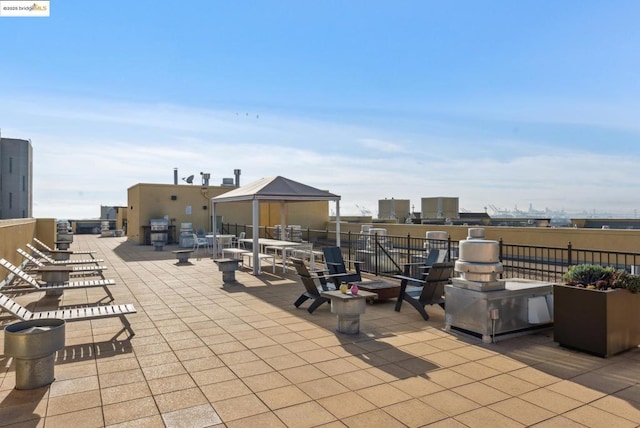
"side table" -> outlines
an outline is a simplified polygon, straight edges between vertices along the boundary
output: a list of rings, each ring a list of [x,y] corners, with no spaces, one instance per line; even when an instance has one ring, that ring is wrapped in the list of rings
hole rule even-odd
[[[337,314],[338,320],[338,326],[337,331],[346,334],[358,334],[360,325],[360,315],[366,312],[366,299],[374,299],[378,296],[374,293],[364,291],[360,291],[357,295],[353,295],[349,292],[345,294],[338,291],[323,291],[320,296],[331,299],[331,312]]]

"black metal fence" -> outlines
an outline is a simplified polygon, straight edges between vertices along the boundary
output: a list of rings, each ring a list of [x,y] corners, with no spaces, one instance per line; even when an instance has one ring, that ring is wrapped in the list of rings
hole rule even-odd
[[[499,256],[504,268],[503,278],[523,278],[554,282],[560,281],[570,265],[588,263],[615,267],[636,274],[640,274],[640,253],[632,253],[592,249],[574,248],[570,242],[564,247],[551,247],[510,244],[499,239]],[[440,249],[446,252],[446,261],[456,260],[458,256],[459,241],[428,239],[424,237],[396,236],[345,232],[340,234],[340,244],[346,263],[360,262],[363,271],[383,276],[393,275],[403,272],[405,264],[419,264],[426,259],[427,252],[431,249]],[[304,229],[301,234],[301,240],[313,243],[319,249],[325,246],[336,246],[336,231]],[[252,225],[222,224],[222,233],[238,234],[243,231],[251,238]],[[282,238],[275,228],[260,227],[259,237]]]

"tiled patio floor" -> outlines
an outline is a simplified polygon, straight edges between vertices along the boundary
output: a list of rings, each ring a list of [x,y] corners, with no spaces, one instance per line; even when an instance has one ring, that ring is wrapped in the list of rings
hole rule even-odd
[[[404,305],[401,313],[393,312],[394,301],[368,305],[357,337],[335,333],[336,319],[325,304],[311,315],[303,308],[297,309],[292,305],[303,289],[293,275],[270,274],[270,269],[260,277],[238,271],[238,284],[224,286],[216,265],[207,257],[179,267],[168,246],[163,252],[128,243],[125,239],[77,235],[71,249],[95,249],[109,267],[104,276],[116,279],[117,285],[110,288],[118,303],[134,303],[138,313],[128,316],[136,335],[128,341],[118,318],[67,324],[66,348],[57,355],[55,370],[56,380],[48,387],[25,391],[15,390],[15,372],[10,358],[0,355],[0,427],[96,427],[107,426],[166,427],[278,427],[347,426],[351,427],[454,426],[482,427],[541,426],[640,427],[640,348],[606,360],[560,348],[547,332],[507,339],[491,344],[483,344],[478,340],[444,332],[444,312],[438,307],[430,308],[431,320],[426,323],[413,308]],[[95,302],[104,297],[104,289],[68,290],[59,302],[36,292],[16,298],[31,309]],[[1,332],[0,354],[5,341]]]

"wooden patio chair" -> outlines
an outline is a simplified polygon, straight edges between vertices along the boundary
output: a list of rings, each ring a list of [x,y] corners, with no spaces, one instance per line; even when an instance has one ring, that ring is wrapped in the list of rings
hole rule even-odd
[[[324,247],[323,250],[325,261],[328,270],[329,276],[336,285],[337,289],[341,283],[356,282],[362,281],[360,267],[361,262],[351,261],[355,267],[355,271],[348,271],[345,264],[340,247],[335,246],[333,247]]]
[[[302,259],[291,257],[289,259],[294,267],[301,281],[305,288],[305,292],[301,294],[299,298],[294,303],[295,307],[299,307],[304,302],[309,299],[313,300],[313,302],[307,310],[311,313],[324,303],[329,303],[330,299],[321,296],[321,291],[328,291],[333,289],[328,286],[326,278],[322,271],[317,271],[315,276],[310,272]],[[317,279],[320,285],[315,284]]]
[[[401,280],[401,285],[399,294],[394,311],[400,312],[403,301],[405,301],[412,305],[421,315],[425,321],[430,318],[425,309],[427,305],[439,304],[444,310],[445,305],[444,292],[444,287],[450,280],[454,272],[454,262],[434,263],[423,281],[406,275],[397,275],[393,277]],[[410,283],[418,286],[408,290],[406,286]]]
[[[78,307],[32,312],[4,294],[0,294],[0,309],[3,309],[17,318],[24,321],[42,319],[62,319],[68,322],[76,321],[91,320],[114,317],[119,317],[125,328],[129,333],[131,338],[135,335],[125,315],[136,313],[135,307],[131,304],[82,306]]]
[[[88,264],[86,265],[78,265],[72,266],[73,272],[74,274],[85,275],[89,275],[93,274],[102,276],[102,271],[108,269],[108,267],[98,265]],[[47,265],[34,257],[19,247],[16,251],[32,264],[38,267],[43,267]]]
[[[74,259],[58,261],[51,258],[43,253],[31,244],[27,243],[26,245],[34,254],[43,259],[48,263],[54,265],[60,265],[83,264],[96,264],[105,261],[102,259],[96,259],[92,258],[86,259]]]
[[[39,245],[42,249],[48,252],[52,252],[54,250],[53,249],[40,240],[34,237],[33,239],[35,243]],[[96,253],[96,251],[94,250],[77,250],[79,251],[74,250],[72,254],[76,254],[87,255]]]
[[[428,254],[425,260],[423,261],[412,263],[404,263],[404,275],[413,277],[417,279],[423,279],[428,272],[431,267],[436,263],[442,263],[446,260],[447,250],[443,249],[431,249]]]
[[[9,292],[29,292],[42,291],[51,292],[55,291],[59,292],[70,289],[74,289],[98,287],[103,287],[111,302],[115,299],[107,286],[116,284],[114,279],[85,280],[83,281],[73,281],[57,283],[47,283],[39,281],[29,274],[1,257],[0,265],[14,275],[27,283],[27,287],[18,285],[14,286],[3,286],[2,289]]]

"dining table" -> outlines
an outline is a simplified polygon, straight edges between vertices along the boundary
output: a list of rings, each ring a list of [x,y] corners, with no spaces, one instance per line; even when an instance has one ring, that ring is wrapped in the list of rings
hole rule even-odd
[[[285,273],[287,269],[286,264],[286,258],[285,254],[287,249],[294,248],[303,244],[302,242],[297,242],[273,239],[269,238],[259,238],[258,241],[259,249],[259,253],[266,254],[270,249],[277,255],[279,252],[282,259],[282,269]],[[239,242],[253,244],[253,239],[249,238],[239,240]]]

